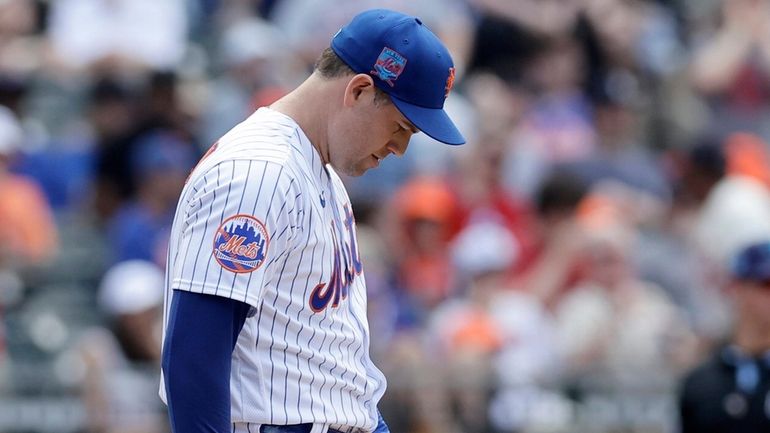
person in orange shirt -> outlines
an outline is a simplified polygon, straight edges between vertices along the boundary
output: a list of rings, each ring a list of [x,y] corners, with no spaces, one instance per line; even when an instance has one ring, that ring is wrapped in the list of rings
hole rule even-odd
[[[54,255],[58,244],[58,237],[51,210],[39,186],[33,180],[10,172],[9,166],[23,143],[23,133],[16,118],[9,109],[0,106],[0,267],[11,267],[41,264]]]

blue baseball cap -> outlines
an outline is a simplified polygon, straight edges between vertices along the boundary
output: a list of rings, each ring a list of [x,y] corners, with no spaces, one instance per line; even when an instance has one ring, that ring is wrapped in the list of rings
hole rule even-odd
[[[763,283],[770,283],[770,241],[753,244],[743,249],[733,258],[731,269],[733,276],[738,279]]]
[[[331,48],[354,72],[370,74],[374,79],[374,84],[390,96],[393,103],[406,118],[427,135],[446,144],[457,145],[465,143],[465,139],[443,109],[444,102],[454,83],[455,68],[450,55],[443,43],[417,18],[386,9],[373,9],[358,14],[332,38]]]

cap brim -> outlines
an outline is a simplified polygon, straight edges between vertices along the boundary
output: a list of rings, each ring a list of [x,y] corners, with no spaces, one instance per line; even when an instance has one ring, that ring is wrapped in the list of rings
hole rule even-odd
[[[443,143],[451,145],[460,145],[465,144],[466,140],[456,127],[445,111],[440,108],[429,108],[413,105],[391,96],[392,101],[403,115],[420,130],[427,135],[432,138]]]

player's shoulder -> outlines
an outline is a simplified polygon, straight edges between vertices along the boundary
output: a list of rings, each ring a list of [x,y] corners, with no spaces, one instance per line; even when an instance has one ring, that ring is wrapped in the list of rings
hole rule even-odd
[[[230,173],[263,172],[269,178],[271,174],[280,173],[284,176],[295,177],[294,173],[298,172],[301,148],[298,130],[299,126],[289,117],[267,108],[261,108],[232,129],[212,145],[193,171],[188,181],[199,182],[204,177],[211,178],[214,171],[214,177],[221,179]]]
[[[260,108],[242,122],[231,129],[217,142],[219,159],[244,159],[268,161],[280,164],[284,164],[290,161],[296,156],[294,151],[299,142],[298,125],[289,117],[268,108]]]

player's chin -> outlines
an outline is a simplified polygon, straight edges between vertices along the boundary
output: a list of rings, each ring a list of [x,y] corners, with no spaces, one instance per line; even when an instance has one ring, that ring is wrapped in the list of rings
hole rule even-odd
[[[357,177],[361,176],[366,173],[369,169],[370,168],[362,167],[356,167],[355,169],[351,171],[348,175],[353,177]]]
[[[345,170],[345,174],[349,176],[356,177],[362,176],[364,174],[369,170],[378,167],[379,163],[376,159],[372,158],[367,158],[366,160],[360,161],[356,164],[349,167]]]
[[[349,177],[359,177],[364,174],[367,170],[366,168],[362,168],[357,166],[353,167],[348,166],[348,167],[341,168],[335,167],[337,172]]]

